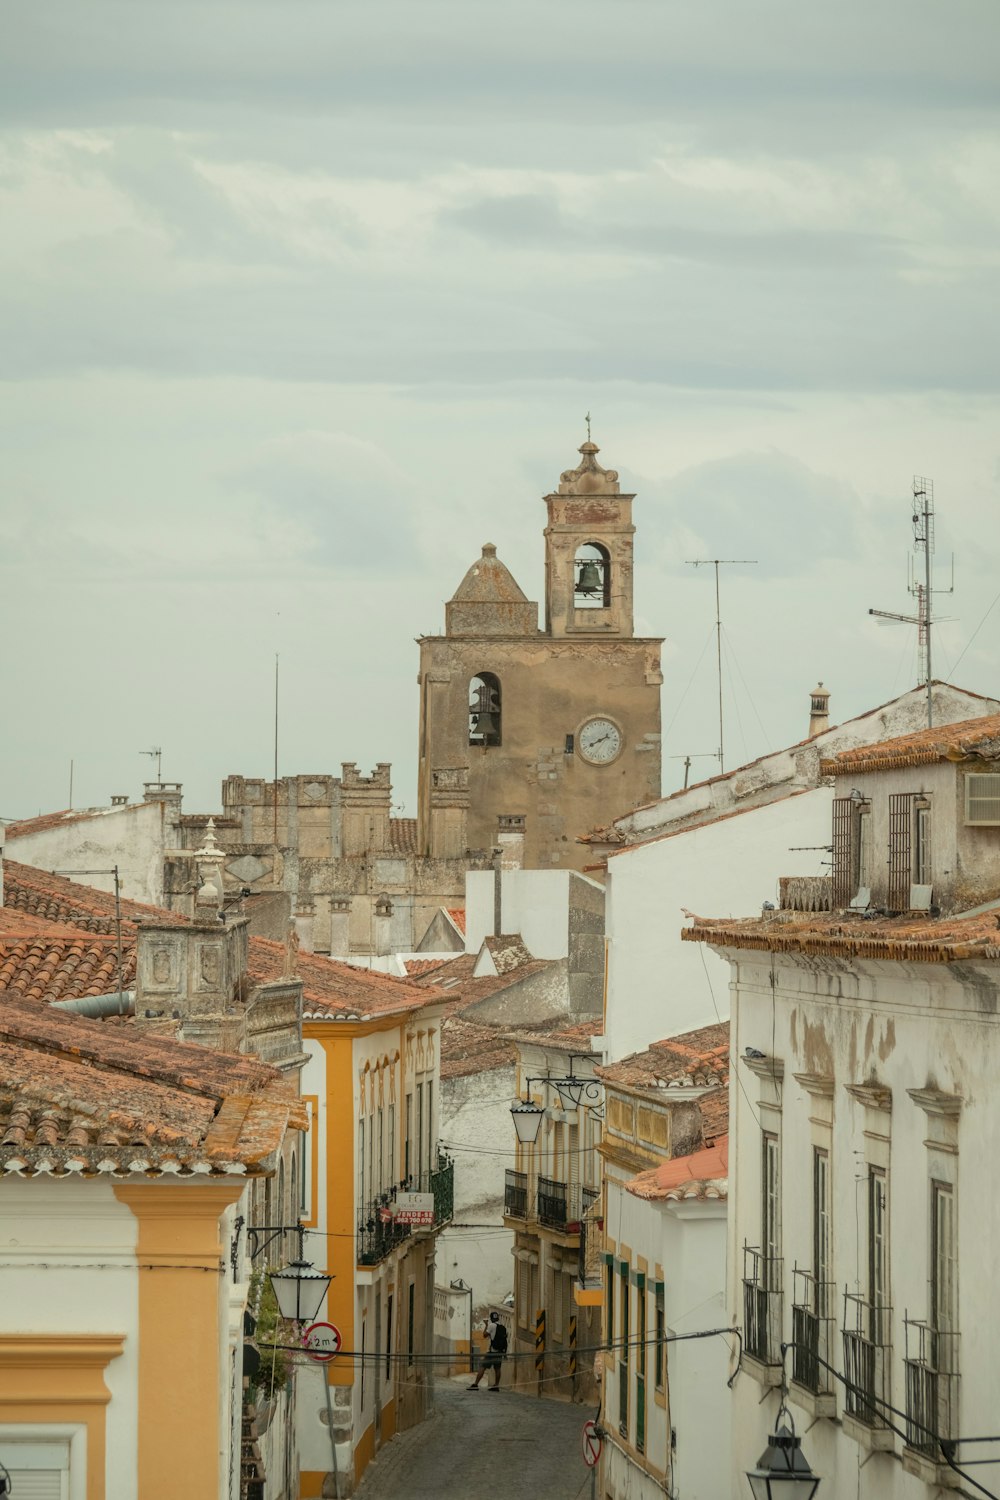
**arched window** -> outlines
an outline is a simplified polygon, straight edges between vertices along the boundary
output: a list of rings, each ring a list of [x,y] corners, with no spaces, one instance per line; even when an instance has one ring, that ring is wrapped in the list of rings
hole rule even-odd
[[[611,564],[609,551],[601,544],[588,541],[577,550],[574,560],[574,608],[609,608],[611,603]]]
[[[469,687],[469,744],[480,746],[499,746],[501,742],[501,691],[499,679],[493,674],[484,672],[472,678]]]

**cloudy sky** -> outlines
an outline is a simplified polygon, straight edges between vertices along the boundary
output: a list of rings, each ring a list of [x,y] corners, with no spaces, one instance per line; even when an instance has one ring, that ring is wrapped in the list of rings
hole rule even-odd
[[[664,638],[666,757],[716,749],[712,577],[689,558],[757,558],[723,573],[729,764],[801,737],[815,679],[826,681],[839,720],[915,683],[915,631],[870,621],[869,605],[909,613],[910,479],[926,473],[937,485],[939,581],[956,592],[940,600],[939,672],[979,691],[998,691],[998,444],[996,414],[1000,336],[1000,12],[994,0],[849,0],[835,7],[790,0],[284,0],[35,0],[6,10],[0,98],[2,439],[0,817],[65,807],[72,758],[77,806],[138,792],[152,765],[139,751],[161,744],[164,778],[184,781],[189,811],[215,808],[223,776],[270,773],[274,652],[281,653],[281,774],[393,760],[398,804],[415,812],[416,636],[443,626],[443,602],[488,539],[532,598],[541,597],[543,495],[575,459],[588,409],[603,457],[636,492],[638,628]],[[665,790],[681,783],[681,760],[664,758]]]

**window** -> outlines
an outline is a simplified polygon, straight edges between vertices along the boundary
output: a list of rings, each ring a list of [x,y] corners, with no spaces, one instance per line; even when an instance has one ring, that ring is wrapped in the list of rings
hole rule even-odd
[[[361,1118],[358,1124],[358,1204],[360,1210],[365,1204],[364,1192],[365,1186],[365,1119]]]
[[[861,888],[870,890],[872,871],[870,802],[857,795],[835,798],[833,804],[833,819],[832,904],[835,910],[846,908]]]
[[[361,1330],[361,1360],[360,1383],[360,1404],[363,1412],[365,1403],[366,1340],[367,1338],[367,1320],[363,1316]]]
[[[405,1096],[404,1119],[404,1181],[410,1182],[412,1161],[411,1154],[411,1145],[413,1122],[413,1095],[409,1091]]]
[[[385,1153],[384,1130],[384,1108],[380,1106],[377,1113],[378,1129],[378,1189],[380,1193],[384,1190],[385,1182]]]
[[[931,810],[929,805],[918,804],[916,810],[915,825],[913,884],[928,886],[932,884],[931,833]]]
[[[376,1153],[375,1122],[374,1112],[368,1116],[368,1143],[367,1202],[372,1203],[375,1199],[375,1157]]]
[[[385,1356],[385,1377],[387,1382],[391,1380],[392,1329],[393,1319],[393,1294],[389,1293],[387,1297],[386,1308],[386,1333]]]
[[[414,1362],[415,1299],[415,1284],[411,1281],[408,1287],[407,1332],[407,1345],[408,1365],[412,1366]]]
[[[665,1318],[664,1289],[662,1283],[656,1285],[655,1294],[655,1386],[658,1391],[663,1391],[665,1387]]]
[[[396,1149],[395,1104],[391,1102],[388,1107],[388,1183],[390,1187],[394,1186],[396,1181]]]
[[[889,911],[897,913],[909,910],[912,873],[913,804],[917,795],[913,793],[890,794],[889,803],[889,859],[887,903]]]
[[[637,1450],[643,1453],[645,1445],[645,1410],[646,1406],[645,1391],[646,1359],[646,1303],[645,1274],[637,1273],[637,1352],[636,1392],[635,1403],[636,1409],[635,1442]]]
[[[529,1261],[523,1259],[518,1261],[518,1274],[516,1300],[519,1326],[530,1327],[531,1278]]]
[[[621,1336],[619,1356],[619,1428],[622,1434],[628,1434],[628,1403],[630,1335],[630,1301],[629,1266],[622,1262],[619,1273],[620,1295],[620,1316]]]
[[[874,870],[872,822],[870,803],[864,803],[858,810],[858,887],[870,891],[872,887]]]
[[[813,1273],[815,1278],[817,1303],[815,1310],[819,1317],[824,1318],[829,1316],[827,1305],[832,1272],[831,1224],[831,1189],[828,1151],[814,1147],[813,1158]]]
[[[778,1266],[781,1254],[780,1143],[776,1134],[764,1132],[762,1144],[762,1247],[765,1263],[764,1272],[767,1290],[778,1290]]]
[[[609,1350],[613,1348],[614,1342],[614,1270],[612,1261],[609,1257],[606,1266],[606,1298],[605,1321],[605,1345]]]
[[[589,542],[584,544],[577,550],[574,560],[574,608],[608,609],[611,603],[611,567],[609,550],[600,543]]]
[[[484,672],[471,679],[469,687],[468,728],[468,744],[482,747],[499,746],[502,742],[502,722],[501,689],[499,679],[492,673]]]
[[[422,1083],[418,1083],[416,1088],[417,1132],[417,1155],[416,1168],[418,1180],[418,1187],[423,1187],[422,1178],[425,1164],[424,1153],[424,1087]]]
[[[1000,773],[968,773],[965,778],[965,824],[983,826],[1000,826]]]
[[[951,1340],[957,1329],[957,1276],[956,1223],[954,1193],[952,1186],[935,1181],[932,1185],[931,1221],[931,1322],[936,1334],[943,1340]],[[950,1350],[935,1351],[935,1362],[947,1368],[953,1368],[949,1360]]]
[[[434,1092],[434,1085],[432,1080],[428,1080],[426,1087],[426,1130],[427,1142],[426,1153],[427,1167],[429,1171],[435,1170],[437,1164],[434,1159],[433,1108]]]
[[[889,1345],[889,1281],[887,1180],[885,1170],[870,1166],[868,1187],[868,1262],[870,1318],[870,1338],[872,1343],[879,1346]]]

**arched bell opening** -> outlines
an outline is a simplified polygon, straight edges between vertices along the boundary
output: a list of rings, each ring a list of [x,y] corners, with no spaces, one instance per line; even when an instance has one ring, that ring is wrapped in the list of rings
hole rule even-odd
[[[601,543],[589,542],[580,546],[574,557],[574,608],[609,608],[611,601],[611,563],[609,551]]]
[[[469,687],[469,744],[483,747],[500,745],[502,725],[501,694],[500,682],[494,674],[484,672],[472,678]]]

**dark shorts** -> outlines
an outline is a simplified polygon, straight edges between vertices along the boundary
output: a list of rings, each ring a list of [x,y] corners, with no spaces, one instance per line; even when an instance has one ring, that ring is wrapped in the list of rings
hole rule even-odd
[[[502,1367],[503,1354],[491,1351],[484,1356],[483,1363],[484,1370],[498,1370]]]

